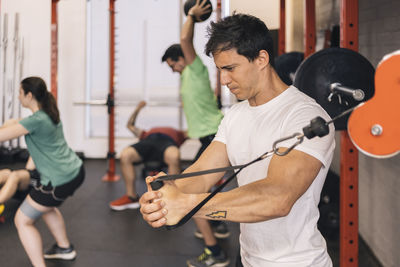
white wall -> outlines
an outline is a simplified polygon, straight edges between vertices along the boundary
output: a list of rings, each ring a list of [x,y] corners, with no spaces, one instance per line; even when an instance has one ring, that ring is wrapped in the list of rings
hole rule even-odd
[[[84,110],[80,107],[73,104],[77,99],[84,99],[85,93],[86,71],[86,62],[85,58],[86,52],[86,1],[74,0],[59,1],[58,6],[58,74],[58,104],[64,128],[64,134],[69,144],[74,150],[85,151],[96,150],[96,146],[102,146],[106,145],[106,140],[98,140],[101,144],[93,145],[93,140],[87,139],[84,134],[85,122]]]
[[[280,0],[268,0],[264,1],[258,0],[245,0],[247,1],[239,0],[230,0],[230,11],[231,15],[235,10],[238,13],[243,13],[255,16],[259,18],[264,21],[269,29],[279,29],[279,16]]]
[[[51,13],[49,1],[45,0],[30,1],[28,0],[3,0],[1,3],[1,25],[2,39],[4,32],[4,15],[8,13],[8,47],[6,55],[3,52],[3,45],[1,48],[1,79],[0,86],[7,85],[0,90],[1,102],[0,114],[3,109],[3,104],[2,100],[4,91],[8,91],[10,86],[14,86],[14,98],[15,107],[14,114],[17,115],[18,104],[17,100],[19,85],[18,76],[19,78],[19,70],[16,74],[17,77],[13,77],[14,59],[14,23],[16,13],[19,13],[19,38],[23,39],[24,55],[22,78],[29,76],[40,76],[46,81],[49,86],[50,82],[50,17]],[[3,64],[5,56],[7,59],[6,73],[3,76]],[[29,114],[29,110],[22,110],[23,115]],[[40,10],[40,12],[32,12],[32,10]],[[6,120],[10,114],[6,113]],[[49,62],[49,64],[43,64],[43,62]],[[22,47],[22,40],[19,45]],[[7,97],[11,94],[6,94]]]
[[[285,38],[286,36],[285,51],[288,52],[296,51],[303,52],[304,50],[304,14],[303,16],[304,10],[304,1],[296,1],[286,0],[285,9]]]
[[[100,140],[101,144],[93,146],[91,140],[85,139],[84,134],[85,125],[84,114],[81,108],[73,105],[73,101],[84,98],[86,74],[85,71],[86,5],[86,1],[76,0],[70,0],[66,1],[59,1],[58,8],[58,17],[59,21],[58,28],[58,104],[64,127],[64,133],[67,141],[74,150],[81,150],[88,151],[97,147],[102,146],[106,147],[106,140]],[[16,12],[20,13],[20,35],[24,42],[23,77],[32,76],[40,76],[46,81],[49,91],[50,89],[51,15],[51,1],[47,0],[2,0],[1,7],[2,18],[4,13],[8,13],[9,19],[9,38],[13,38],[14,18]],[[11,47],[9,47],[7,62],[8,69],[12,68],[12,54]],[[30,115],[30,111],[23,110],[22,116]],[[10,79],[11,74],[7,74],[7,79]],[[14,99],[18,105],[17,99]],[[9,42],[11,46],[13,42]]]

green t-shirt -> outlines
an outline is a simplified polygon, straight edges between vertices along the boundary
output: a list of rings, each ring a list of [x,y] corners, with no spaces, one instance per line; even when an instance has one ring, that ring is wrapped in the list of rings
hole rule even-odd
[[[30,116],[21,120],[20,123],[29,133],[25,135],[25,139],[29,153],[33,160],[40,175],[40,183],[47,186],[51,182],[52,186],[58,186],[67,183],[76,177],[79,172],[82,162],[80,158],[69,147],[64,137],[62,124],[61,122],[55,125],[47,114],[44,111],[40,110]]]
[[[221,112],[218,108],[216,97],[211,88],[208,71],[206,67],[197,55],[192,64],[186,66],[181,75],[181,88],[180,92],[183,104],[183,108],[188,126],[188,136],[192,138],[201,138],[216,133],[221,120],[223,116]]]

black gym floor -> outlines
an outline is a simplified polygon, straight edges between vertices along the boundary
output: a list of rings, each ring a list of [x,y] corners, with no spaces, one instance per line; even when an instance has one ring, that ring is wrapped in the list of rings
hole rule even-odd
[[[195,227],[193,222],[189,222],[180,228],[170,231],[162,229],[153,229],[144,222],[138,209],[117,212],[109,209],[108,202],[121,196],[124,192],[124,186],[122,180],[116,183],[102,182],[101,178],[105,173],[107,166],[106,160],[85,160],[86,174],[87,174],[85,182],[72,198],[66,201],[60,209],[65,219],[69,238],[76,248],[78,255],[74,261],[47,261],[47,267],[86,267],[91,266],[102,267],[111,266],[116,267],[135,266],[139,267],[184,266],[187,259],[198,256],[203,251],[203,244],[202,240],[195,238],[193,234]],[[14,267],[31,266],[20,242],[12,219],[20,203],[16,198],[6,202],[5,217],[5,223],[0,224],[0,267]],[[238,243],[239,227],[237,223],[228,223],[231,235],[228,239],[220,240],[221,245],[231,259],[231,266],[235,267],[235,260],[239,247]],[[381,266],[360,237],[359,266],[366,267],[376,267]],[[338,234],[331,232],[327,238],[328,249],[335,266],[339,266],[339,245]],[[43,240],[43,245],[45,249],[50,247],[54,241],[43,222],[39,220],[37,224]],[[138,179],[137,186],[139,193],[145,192],[145,184],[143,179]],[[24,164],[5,165],[1,163],[0,168],[8,167],[19,168]],[[116,173],[120,173],[118,167]]]

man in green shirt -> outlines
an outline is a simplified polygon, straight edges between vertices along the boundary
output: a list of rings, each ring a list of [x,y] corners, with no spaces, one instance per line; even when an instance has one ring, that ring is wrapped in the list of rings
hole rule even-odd
[[[203,63],[194,48],[193,41],[195,20],[200,21],[200,16],[208,11],[210,7],[205,4],[206,1],[198,2],[189,10],[187,19],[182,28],[180,39],[180,44],[175,44],[169,47],[162,58],[162,62],[166,62],[173,71],[180,73],[181,84],[180,95],[182,100],[184,113],[187,121],[188,129],[188,136],[191,138],[200,138],[201,146],[195,158],[195,162],[200,157],[202,153],[212,141],[217,131],[223,116],[218,107],[217,100],[211,87],[207,68]],[[230,235],[224,224],[212,228],[209,221],[202,219],[194,219],[198,229],[195,233],[196,236],[204,239],[206,247],[203,253],[197,258],[191,259],[187,262],[188,266],[213,266],[216,264],[219,266],[226,266],[230,263],[228,259],[217,242],[216,237],[225,238]],[[226,229],[218,229],[217,227]]]

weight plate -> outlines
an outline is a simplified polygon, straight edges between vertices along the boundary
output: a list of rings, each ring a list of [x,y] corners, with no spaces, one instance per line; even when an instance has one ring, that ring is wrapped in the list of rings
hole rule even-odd
[[[364,90],[365,96],[364,101],[370,99],[374,94],[374,68],[368,60],[360,54],[354,51],[348,49],[335,47],[322,50],[315,53],[302,62],[296,72],[293,84],[300,90],[316,100],[327,112],[332,118],[340,114],[346,110],[359,104],[361,101],[357,101],[351,96],[343,94],[335,95],[329,102],[328,98],[331,92],[330,87],[331,83],[339,83],[344,86],[351,88]],[[349,114],[334,122],[336,130],[346,130]]]

